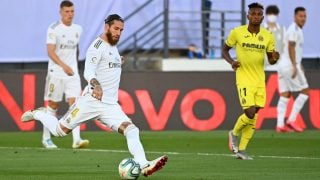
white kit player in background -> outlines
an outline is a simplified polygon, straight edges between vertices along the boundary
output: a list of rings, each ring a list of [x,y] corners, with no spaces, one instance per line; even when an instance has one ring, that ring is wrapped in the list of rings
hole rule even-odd
[[[263,24],[263,27],[270,31],[273,35],[275,40],[275,47],[276,51],[280,53],[280,57],[281,59],[281,54],[283,54],[284,46],[284,41],[285,31],[286,31],[284,26],[279,24],[278,21],[280,11],[278,7],[275,5],[269,5],[266,9],[265,13],[266,15],[266,23]],[[272,69],[278,67],[274,65],[271,66],[268,61],[265,61],[265,69]]]
[[[309,86],[303,70],[302,63],[301,65],[303,50],[304,38],[302,29],[306,21],[306,12],[305,8],[301,7],[296,7],[294,13],[294,23],[291,24],[288,29],[285,36],[285,48],[280,61],[278,61],[278,81],[279,85],[280,97],[277,107],[278,114],[277,121],[277,127],[280,133],[282,128],[285,128],[284,120],[288,102],[292,92],[300,92],[294,102],[293,107],[290,114],[286,124],[290,128],[297,132],[301,132],[305,129],[295,121],[298,114],[307,100],[309,96]]]
[[[49,59],[44,99],[48,101],[48,104],[46,108],[46,112],[55,116],[59,106],[59,102],[61,102],[64,94],[69,107],[75,102],[76,97],[80,96],[81,92],[81,86],[80,77],[78,71],[78,55],[79,51],[78,47],[80,38],[82,31],[82,27],[72,22],[74,14],[74,7],[72,2],[68,1],[62,1],[60,5],[60,10],[61,20],[55,22],[49,26],[47,33],[47,48]],[[90,141],[81,139],[80,134],[80,126],[77,126],[72,130],[73,138],[72,148],[80,148],[88,146],[89,142]],[[58,148],[52,141],[50,131],[45,127],[43,127],[43,132],[42,143],[45,148]]]
[[[82,123],[91,120],[98,119],[105,125],[113,130],[118,132],[124,135],[127,141],[127,146],[135,161],[138,162],[141,168],[141,172],[144,176],[148,176],[159,170],[164,166],[168,159],[166,155],[160,157],[152,161],[148,161],[146,158],[145,152],[140,140],[139,134],[139,130],[123,111],[118,103],[118,95],[121,73],[121,59],[116,45],[120,38],[124,25],[123,19],[118,14],[111,14],[105,20],[105,32],[93,41],[87,51],[85,65],[84,76],[88,83],[83,93],[72,106],[66,114],[58,121],[56,117],[43,112],[43,108],[39,108],[35,110],[29,110],[22,115],[21,120],[24,122],[30,121],[34,119],[39,121],[50,130],[51,133],[56,136],[65,136]]]

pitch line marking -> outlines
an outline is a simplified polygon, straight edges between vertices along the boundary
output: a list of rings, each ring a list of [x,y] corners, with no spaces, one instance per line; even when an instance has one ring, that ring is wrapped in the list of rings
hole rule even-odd
[[[0,147],[0,149],[11,149],[30,150],[46,150],[51,151],[70,150],[78,151],[97,152],[102,152],[121,153],[129,153],[129,151],[123,150],[102,149],[73,149],[63,148],[51,149],[47,149],[38,147]],[[169,152],[151,151],[146,151],[146,153],[154,154],[158,154],[177,155],[189,155],[208,156],[218,156],[233,157],[236,156],[232,154],[228,154],[208,153],[197,153],[177,152]],[[277,159],[291,159],[310,160],[320,160],[320,157],[312,157],[292,156],[278,156],[258,155],[252,155],[252,157],[264,158]]]

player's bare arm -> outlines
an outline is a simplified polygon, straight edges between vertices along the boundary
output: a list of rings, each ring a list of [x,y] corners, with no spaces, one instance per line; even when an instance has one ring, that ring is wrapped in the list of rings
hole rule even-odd
[[[222,57],[231,65],[234,70],[236,70],[239,66],[240,68],[240,62],[233,60],[233,58],[231,58],[229,51],[232,47],[227,46],[229,45],[224,44],[224,46],[222,50]]]
[[[275,51],[271,52],[267,52],[268,61],[271,65],[276,64],[280,56],[279,52]]]
[[[292,41],[289,41],[288,46],[288,50],[290,59],[293,67],[292,78],[295,78],[297,73],[296,62],[296,54],[295,50],[296,42]]]
[[[92,96],[95,98],[99,100],[101,100],[103,93],[102,88],[100,84],[96,78],[94,78],[90,80],[90,85],[91,85],[93,89]]]
[[[74,73],[72,69],[61,60],[55,52],[56,49],[56,45],[54,44],[47,44],[47,46],[48,56],[57,64],[61,67],[62,67],[64,71],[67,75],[72,76]]]

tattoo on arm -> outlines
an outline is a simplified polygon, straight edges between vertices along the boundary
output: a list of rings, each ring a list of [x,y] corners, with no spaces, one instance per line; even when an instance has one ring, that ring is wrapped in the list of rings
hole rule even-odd
[[[93,88],[94,87],[98,85],[100,85],[100,84],[96,78],[94,78],[90,80],[90,84]]]

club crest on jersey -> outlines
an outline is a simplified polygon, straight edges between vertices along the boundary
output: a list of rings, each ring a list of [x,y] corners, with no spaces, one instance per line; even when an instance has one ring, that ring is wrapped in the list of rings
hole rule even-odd
[[[263,36],[259,36],[258,39],[259,41],[263,41],[264,40]]]
[[[97,62],[97,58],[96,57],[92,57],[91,62],[92,64],[96,64]]]
[[[242,100],[242,104],[246,104],[246,101],[243,97]]]

